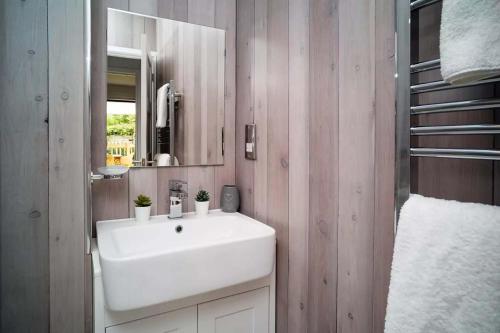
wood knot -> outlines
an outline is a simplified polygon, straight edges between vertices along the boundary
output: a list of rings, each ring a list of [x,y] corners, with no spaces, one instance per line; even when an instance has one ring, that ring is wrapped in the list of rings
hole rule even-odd
[[[33,219],[39,218],[41,217],[41,213],[37,210],[33,210],[29,213],[29,217]]]
[[[289,165],[287,160],[283,158],[282,158],[280,162],[281,162],[281,166],[284,168],[288,168],[288,164]]]

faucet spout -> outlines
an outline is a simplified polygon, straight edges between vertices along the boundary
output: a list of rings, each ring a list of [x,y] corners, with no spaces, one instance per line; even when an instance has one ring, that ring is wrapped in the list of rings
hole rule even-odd
[[[188,197],[188,192],[182,188],[187,187],[187,182],[180,180],[169,180],[169,187],[170,207],[169,218],[182,218],[182,204],[184,199]]]

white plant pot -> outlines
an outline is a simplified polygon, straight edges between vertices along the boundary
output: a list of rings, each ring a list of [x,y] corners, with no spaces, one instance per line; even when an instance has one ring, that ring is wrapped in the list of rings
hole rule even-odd
[[[195,203],[196,215],[201,216],[207,215],[208,214],[209,206],[209,201],[200,202],[195,200]]]
[[[149,207],[135,207],[135,218],[137,222],[147,222],[149,219],[150,218],[151,206],[147,206]]]

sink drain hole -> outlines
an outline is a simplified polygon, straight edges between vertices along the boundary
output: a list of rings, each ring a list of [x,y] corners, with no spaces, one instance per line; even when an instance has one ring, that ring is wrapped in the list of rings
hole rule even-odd
[[[181,225],[177,225],[179,226],[176,226],[175,230],[177,233],[181,233],[183,231],[183,227]]]

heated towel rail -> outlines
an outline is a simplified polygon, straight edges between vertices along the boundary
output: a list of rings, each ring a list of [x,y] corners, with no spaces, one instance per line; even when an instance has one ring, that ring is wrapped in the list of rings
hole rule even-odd
[[[500,134],[500,125],[492,124],[457,125],[437,126],[411,126],[411,117],[425,114],[482,110],[500,108],[500,98],[479,99],[420,105],[411,105],[411,97],[423,93],[482,85],[500,82],[500,77],[492,78],[465,84],[452,85],[442,80],[415,84],[411,85],[411,75],[428,71],[439,69],[441,65],[440,58],[411,64],[410,60],[411,30],[411,12],[418,10],[441,1],[442,0],[397,0],[396,5],[397,59],[397,73],[396,77],[397,89],[396,95],[397,121],[397,127],[396,148],[397,152],[396,167],[396,218],[400,209],[409,196],[410,190],[410,157],[416,157],[449,158],[500,161],[500,150],[482,149],[418,148],[410,146],[410,136],[435,135],[493,135]]]

